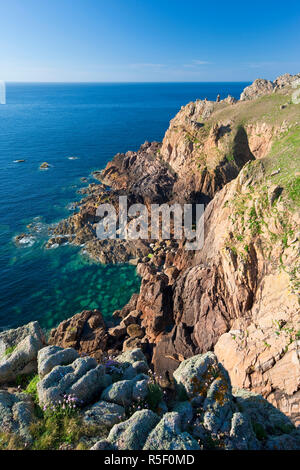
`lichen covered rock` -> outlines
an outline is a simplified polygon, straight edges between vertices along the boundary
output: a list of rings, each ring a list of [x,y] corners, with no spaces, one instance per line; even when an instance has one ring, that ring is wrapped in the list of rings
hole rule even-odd
[[[200,450],[199,444],[197,442],[189,433],[181,431],[181,417],[179,413],[173,412],[171,413],[166,413],[149,435],[144,446],[144,450],[158,450],[162,449],[167,450]]]
[[[156,414],[149,410],[142,410],[134,413],[128,420],[114,426],[110,432],[108,437],[108,441],[116,446],[118,450],[139,450],[143,449],[147,436],[159,421],[159,418]]]
[[[34,419],[34,405],[29,395],[25,394],[15,394],[0,390],[0,431],[6,433],[13,433],[19,435],[26,442],[31,442],[32,438],[30,433],[29,428]]]

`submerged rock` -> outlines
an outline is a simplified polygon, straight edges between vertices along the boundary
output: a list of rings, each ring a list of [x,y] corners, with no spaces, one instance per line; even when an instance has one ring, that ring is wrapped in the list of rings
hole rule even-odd
[[[50,164],[48,162],[44,162],[40,165],[39,169],[40,169],[44,170],[49,168],[50,166]]]

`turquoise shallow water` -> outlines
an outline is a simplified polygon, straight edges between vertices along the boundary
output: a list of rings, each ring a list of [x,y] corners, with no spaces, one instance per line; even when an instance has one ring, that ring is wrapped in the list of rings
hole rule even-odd
[[[46,328],[50,328],[85,308],[99,308],[105,316],[110,316],[115,309],[121,308],[138,289],[140,283],[133,266],[103,266],[94,263],[79,254],[79,248],[66,246],[46,251],[43,246],[48,225],[69,215],[68,204],[80,197],[76,192],[82,185],[80,177],[89,176],[93,170],[100,169],[118,152],[137,149],[145,140],[161,140],[170,120],[183,104],[198,98],[215,99],[219,92],[222,99],[230,93],[237,98],[247,83],[105,84],[19,84],[7,83],[7,104],[0,107],[0,329],[18,326],[37,319]],[[37,229],[33,245],[18,247],[13,242],[14,235],[26,231],[26,226],[32,222]],[[52,165],[48,171],[39,171],[39,166],[45,160]],[[13,163],[18,159],[26,159],[25,163]],[[77,160],[69,160],[68,156],[77,156]]]

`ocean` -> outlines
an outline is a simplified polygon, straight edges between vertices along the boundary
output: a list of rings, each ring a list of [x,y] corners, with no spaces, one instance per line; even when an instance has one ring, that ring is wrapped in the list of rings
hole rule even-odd
[[[6,83],[6,104],[0,106],[0,329],[15,328],[36,319],[46,329],[50,329],[63,320],[85,309],[97,308],[107,317],[125,304],[133,293],[138,291],[140,282],[133,266],[125,265],[99,265],[81,255],[78,247],[64,246],[48,250],[44,248],[49,225],[70,215],[70,202],[80,199],[78,189],[94,181],[91,175],[92,171],[102,169],[115,153],[137,150],[144,141],[161,140],[170,120],[182,106],[196,98],[214,100],[219,93],[222,100],[229,94],[237,98],[247,83],[134,83],[68,84]],[[15,245],[14,236],[27,231],[28,224],[34,232],[31,243],[21,246]],[[46,160],[51,166],[47,171],[39,170],[39,165]],[[88,177],[88,183],[83,184],[80,177]],[[20,164],[14,160],[26,160]]]

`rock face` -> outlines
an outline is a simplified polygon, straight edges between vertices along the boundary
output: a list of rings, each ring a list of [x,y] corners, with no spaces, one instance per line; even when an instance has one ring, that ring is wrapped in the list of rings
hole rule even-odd
[[[176,179],[173,172],[169,168],[159,157],[161,144],[155,142],[151,143],[145,142],[140,148],[138,152],[128,152],[125,154],[117,154],[114,158],[106,167],[101,174],[101,181],[118,191],[125,190],[126,194],[130,194],[140,201],[146,204],[149,202],[153,203],[155,202],[160,204],[169,200],[172,192],[172,188]]]
[[[15,394],[0,390],[0,431],[6,433],[13,433],[22,437],[27,443],[32,441],[29,431],[29,427],[34,419],[34,406],[30,397],[26,394]]]
[[[43,346],[44,338],[41,331],[35,323],[28,326],[28,327],[18,331],[13,330],[10,332],[6,332],[2,334],[2,345],[13,344],[15,345],[11,347],[11,352],[7,353],[8,349],[4,354],[0,360],[0,384],[3,383],[14,382],[19,375],[24,375],[29,374],[37,370],[37,358],[38,352]],[[26,336],[20,342],[16,344],[19,339],[28,332],[34,333]]]
[[[259,79],[245,89],[239,102],[229,98],[218,102],[198,101],[185,105],[171,122],[162,143],[144,144],[139,151],[117,155],[97,177],[102,183],[90,185],[83,193],[85,197],[78,205],[79,211],[53,229],[53,236],[69,236],[74,244],[86,243],[84,249],[94,258],[103,262],[131,261],[142,278],[140,291],[128,305],[114,315],[119,324],[106,330],[100,325],[88,325],[88,336],[80,326],[73,337],[69,327],[81,322],[77,319],[60,328],[52,336],[53,344],[75,347],[80,352],[92,353],[99,361],[103,350],[114,355],[137,347],[141,347],[164,385],[173,386],[173,373],[184,360],[201,353],[214,350],[220,363],[228,370],[234,387],[244,387],[259,393],[288,414],[295,422],[299,422],[299,308],[297,297],[299,282],[298,268],[299,220],[297,188],[299,183],[298,106],[292,100],[292,84],[298,76],[284,75],[273,82]],[[173,240],[103,241],[96,239],[96,207],[103,202],[112,203],[118,212],[118,197],[128,194],[128,204],[143,202],[149,207],[150,203],[205,203],[204,226],[204,244],[201,250],[186,251],[186,240]],[[230,403],[224,409],[212,410],[212,401],[207,400],[206,421],[200,425],[222,428],[223,415],[233,416],[239,410],[233,410]],[[116,365],[122,381],[131,381],[139,373],[144,373],[143,365],[131,364],[124,373]],[[236,415],[235,428],[247,434],[248,423]],[[210,393],[213,398],[224,385],[219,381],[211,385]],[[83,313],[84,322],[89,324],[89,314]]]
[[[232,107],[232,102],[225,100],[218,103],[198,100],[183,107],[171,122],[163,140],[161,151],[162,158],[176,171],[178,178],[173,187],[173,199],[177,201],[207,203],[224,184],[236,177],[239,171],[245,163],[253,158],[248,145],[247,137],[243,129],[236,126],[232,120],[225,119],[216,122],[212,118],[213,114],[225,107]]]

